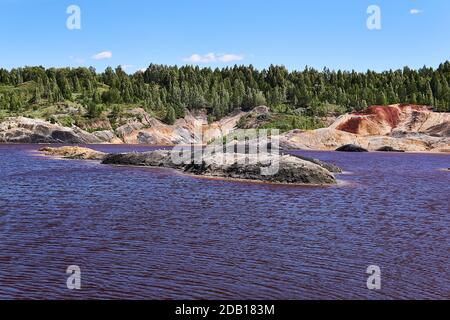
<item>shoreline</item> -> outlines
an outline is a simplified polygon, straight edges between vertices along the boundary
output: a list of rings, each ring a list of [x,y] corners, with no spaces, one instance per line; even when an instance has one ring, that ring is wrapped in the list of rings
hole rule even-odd
[[[177,146],[180,147],[187,147],[192,145],[186,144],[174,145],[163,145],[141,144],[130,144],[124,143],[120,144],[116,143],[103,143],[81,144],[57,143],[1,143],[0,141],[0,146],[18,146],[22,145],[31,146],[45,146],[54,147],[69,146],[74,147],[79,146],[83,147],[100,146],[130,146],[156,148],[172,148]],[[370,151],[362,153],[365,154],[371,153],[382,154],[421,154],[444,155],[450,155],[450,150],[446,151],[406,151],[398,152],[376,151]],[[286,152],[292,151],[315,152],[327,152],[350,153],[356,153],[354,152],[342,152],[334,150],[314,149],[300,149],[291,148],[287,149],[279,149]],[[208,146],[204,144],[202,145],[193,145],[195,147]]]

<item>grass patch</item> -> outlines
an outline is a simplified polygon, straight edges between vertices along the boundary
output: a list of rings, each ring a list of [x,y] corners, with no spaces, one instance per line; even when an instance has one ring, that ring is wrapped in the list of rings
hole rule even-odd
[[[73,117],[66,115],[68,116],[62,116],[57,118],[57,122],[62,126],[67,127],[73,127],[71,126],[75,124],[75,121]]]
[[[264,129],[278,129],[282,133],[290,131],[296,129],[307,130],[311,130],[321,128],[325,126],[320,119],[316,117],[303,115],[294,114],[274,113],[269,114],[262,114],[255,116],[251,115],[241,118],[237,124],[237,127],[241,129],[253,128]]]
[[[290,131],[295,129],[308,130],[312,130],[324,127],[324,124],[318,118],[305,116],[294,115],[276,114],[269,121],[262,124],[259,128],[262,129],[278,129],[282,133]]]

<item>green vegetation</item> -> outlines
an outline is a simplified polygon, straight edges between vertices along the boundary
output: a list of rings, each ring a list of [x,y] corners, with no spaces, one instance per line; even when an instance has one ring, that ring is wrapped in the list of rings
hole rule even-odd
[[[311,130],[319,128],[324,127],[323,123],[317,119],[318,118],[293,115],[289,115],[277,114],[270,121],[259,126],[260,129],[278,129],[282,133],[297,129],[307,130]]]
[[[257,128],[260,129],[278,129],[282,133],[296,129],[309,130],[320,128],[325,126],[322,122],[319,117],[313,116],[305,116],[298,112],[285,113],[273,112],[258,114],[251,113],[239,120],[237,127],[241,129]]]
[[[176,116],[175,111],[173,107],[169,106],[167,109],[167,113],[165,119],[164,119],[167,124],[172,125],[174,124],[176,120]]]
[[[294,127],[313,128],[321,125],[315,118],[333,114],[337,115],[350,111],[363,109],[372,104],[414,103],[434,106],[437,111],[450,111],[450,62],[445,62],[436,69],[424,67],[418,70],[405,69],[379,73],[368,71],[364,73],[324,70],[320,72],[311,68],[300,71],[288,71],[284,66],[272,66],[260,72],[251,66],[236,66],[232,68],[214,69],[189,66],[179,67],[175,66],[151,65],[143,72],[128,75],[119,67],[115,69],[108,68],[102,73],[96,73],[95,68],[59,68],[27,67],[9,70],[0,69],[0,117],[15,115],[49,118],[55,115],[56,109],[76,107],[80,114],[71,114],[71,118],[57,118],[53,120],[67,124],[88,119],[109,118],[114,126],[124,111],[132,107],[142,107],[151,114],[170,123],[183,116],[186,110],[206,109],[209,121],[217,120],[237,109],[248,111],[259,105],[267,105],[276,116],[263,127],[272,128],[278,126],[284,131]]]
[[[77,122],[72,118],[74,117],[68,116],[63,116],[61,117],[57,117],[59,118],[55,119],[55,122],[57,122],[63,126],[67,127],[71,127]]]

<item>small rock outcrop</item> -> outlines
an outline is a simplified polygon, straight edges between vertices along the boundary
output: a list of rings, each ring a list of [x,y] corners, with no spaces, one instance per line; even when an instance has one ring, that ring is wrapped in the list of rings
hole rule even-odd
[[[389,146],[384,146],[380,148],[375,151],[382,152],[404,152],[406,151],[394,149],[393,147]]]
[[[52,147],[45,147],[38,150],[46,155],[71,159],[86,160],[103,160],[106,154],[92,149],[79,147],[75,146],[65,146],[63,147],[54,148]]]
[[[344,145],[336,149],[336,151],[343,152],[367,152],[369,151],[357,145],[353,144],[346,144],[348,145]]]

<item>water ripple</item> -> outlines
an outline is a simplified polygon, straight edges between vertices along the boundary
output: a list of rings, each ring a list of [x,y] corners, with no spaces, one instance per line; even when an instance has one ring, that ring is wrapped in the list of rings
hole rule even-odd
[[[39,147],[28,145],[0,145],[0,235],[0,298],[59,299],[99,298],[104,299],[322,299],[446,299],[450,298],[449,271],[449,173],[437,169],[449,166],[450,155],[400,154],[341,154],[329,152],[297,152],[335,163],[351,174],[339,175],[340,184],[336,187],[324,188],[257,184],[219,180],[197,179],[162,169],[103,166],[95,162],[67,161],[41,157],[33,152]],[[377,263],[382,269],[382,291],[374,292],[366,289],[366,267]],[[73,292],[66,288],[66,268],[73,263],[82,268],[82,290]],[[144,146],[96,146],[102,151],[150,150]]]

